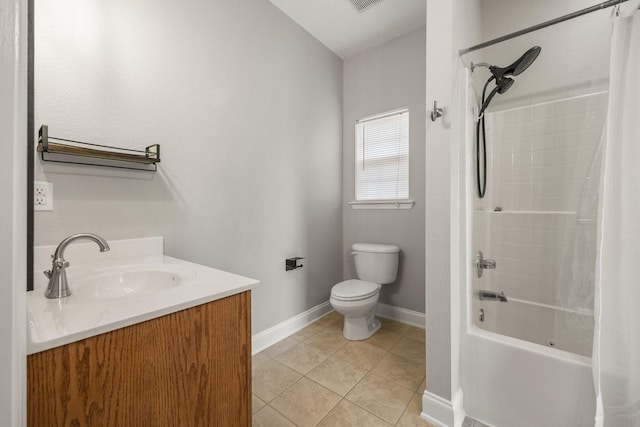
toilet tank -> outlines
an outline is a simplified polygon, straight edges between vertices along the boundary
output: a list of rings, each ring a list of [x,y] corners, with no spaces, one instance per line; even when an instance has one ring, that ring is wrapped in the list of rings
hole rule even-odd
[[[357,243],[352,245],[356,273],[359,279],[380,284],[389,284],[394,282],[397,278],[399,254],[400,249],[397,245],[364,243]]]

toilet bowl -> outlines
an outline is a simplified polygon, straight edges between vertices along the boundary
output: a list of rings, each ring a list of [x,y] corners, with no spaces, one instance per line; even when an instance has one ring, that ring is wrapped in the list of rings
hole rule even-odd
[[[363,340],[369,338],[379,330],[381,325],[375,314],[382,285],[394,282],[397,275],[399,248],[394,245],[359,243],[352,246],[356,271],[358,279],[349,279],[334,285],[331,291],[330,303],[335,310],[344,316],[343,336],[349,340]]]
[[[331,293],[330,302],[333,308],[344,316],[344,321],[343,334],[346,339],[351,340],[361,340],[366,339],[373,335],[380,327],[380,322],[374,315],[378,303],[380,284],[353,279],[338,283],[333,287]],[[361,295],[357,292],[348,292],[348,288],[360,290]],[[340,288],[336,291],[336,287],[342,287],[342,292],[340,292]],[[367,289],[373,289],[370,293]]]

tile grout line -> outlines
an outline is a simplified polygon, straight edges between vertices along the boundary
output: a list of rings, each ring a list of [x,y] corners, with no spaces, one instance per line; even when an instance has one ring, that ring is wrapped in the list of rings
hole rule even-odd
[[[392,354],[391,350],[400,342],[398,341],[387,350],[377,363],[372,366],[367,372],[354,386],[350,388],[348,392],[344,394],[343,400],[347,399],[346,400],[379,419],[380,419],[390,425],[393,424],[386,422],[388,421],[384,419],[358,404],[358,403],[350,400],[346,396],[361,383],[369,374],[376,375],[371,372],[384,360],[384,359],[388,354]],[[403,410],[400,416],[397,421],[392,425],[397,425],[400,419],[408,407],[408,403]],[[408,329],[402,334],[397,334],[401,337],[405,336]],[[396,384],[401,386],[403,386],[394,382],[396,381],[391,381]]]
[[[261,354],[269,360],[261,365],[265,365],[269,361],[274,361],[290,369],[301,376],[270,400],[265,402],[265,407],[268,406],[289,421],[296,425],[298,425],[270,404],[304,378],[331,392],[341,397],[315,425],[322,423],[330,414],[334,412],[338,405],[345,400],[386,423],[390,425],[387,421],[374,413],[347,398],[347,395],[361,383],[369,374],[379,376],[371,372],[390,354],[395,354],[391,351],[399,344],[403,337],[424,344],[422,341],[406,336],[411,329],[411,325],[401,333],[397,333],[397,335],[401,338],[387,349],[384,349],[384,353],[380,359],[368,369],[366,369],[366,373],[351,387],[342,395],[328,388],[307,376],[311,372],[342,349],[350,343],[348,342],[331,352],[317,365],[305,374],[304,374],[276,359],[282,354],[300,344],[314,345],[319,348],[322,346],[309,342],[319,335],[328,331],[330,327],[335,327],[335,321],[327,325],[319,328],[318,331],[308,337],[304,340],[290,336],[283,339],[290,338],[297,342],[290,347],[278,353],[274,357],[264,354],[264,350],[257,354]],[[412,392],[412,400],[418,391],[409,389],[405,385],[397,383],[396,381],[381,377],[385,380],[389,381],[407,390]],[[398,423],[407,410],[411,401],[411,399],[404,407],[398,419],[394,425]],[[344,360],[340,358],[335,358],[350,365],[355,366],[350,360]],[[383,348],[367,343],[363,343],[382,350]],[[401,355],[396,355],[410,361],[415,361]],[[404,323],[391,319],[386,319],[393,322],[402,324]],[[255,413],[261,412],[262,408]],[[388,331],[395,334],[396,332]]]
[[[387,350],[386,352],[377,364],[376,364],[369,369],[367,369],[367,373],[350,388],[341,398],[317,424],[315,424],[316,426],[320,424],[327,417],[332,413],[341,402],[345,400],[377,418],[390,425],[387,421],[358,404],[359,403],[354,402],[347,398],[347,395],[362,382],[367,375],[382,361],[387,354],[389,354],[390,350]],[[353,365],[348,361],[342,360],[346,363]],[[349,343],[345,343],[341,348],[347,345]],[[335,354],[340,350],[336,350]],[[309,378],[311,380],[315,382],[313,379]],[[321,386],[323,385],[316,383]]]
[[[312,379],[306,376],[317,367],[317,366],[313,368],[306,374],[302,374],[302,377],[295,382],[294,384],[298,382],[303,378],[305,378],[313,382],[319,386],[335,394],[338,394]],[[328,412],[314,425],[316,426],[320,424],[328,415],[332,413],[342,400],[344,400],[344,396],[340,396],[340,400],[328,410]],[[331,325],[327,325],[319,331],[313,335],[309,337],[305,341],[301,341],[298,343],[308,343],[308,341],[319,335],[324,331],[327,331]],[[331,357],[347,344],[346,342],[344,345],[329,354],[325,359],[321,361],[318,365],[322,363]],[[286,388],[288,389],[294,385],[293,384]],[[287,390],[283,390],[281,394]],[[313,345],[311,342],[309,345]]]
[[[263,355],[271,360],[275,361],[292,370],[302,376],[284,389],[270,400],[265,402],[265,406],[268,406],[275,411],[297,426],[299,426],[271,405],[271,402],[275,401],[276,399],[304,378],[305,378],[334,393],[333,391],[328,389],[300,372],[277,360],[276,358],[283,353],[289,350],[288,349],[281,352],[275,357],[271,357],[264,354]],[[298,342],[290,347],[290,349],[300,344],[305,342],[295,338],[291,338]],[[322,419],[324,419],[337,405],[336,403]],[[340,350],[338,349],[329,355],[325,360],[332,356],[336,352]],[[307,339],[312,338],[320,333],[320,331],[312,336]],[[328,329],[329,325],[321,329],[325,330]],[[265,408],[261,408],[256,414],[260,411]],[[341,399],[338,403],[345,397],[341,397]]]
[[[397,427],[404,414],[406,413],[409,408],[410,405],[416,393],[414,391],[414,395],[406,406],[402,412],[400,416],[394,425],[395,426]]]
[[[315,426],[321,424],[323,420],[329,416],[337,407],[342,401],[346,400],[354,404],[360,408],[366,411],[366,409],[361,407],[354,402],[352,402],[348,399],[346,399],[346,395],[362,381],[371,370],[367,370],[367,374],[366,374],[348,390],[346,391],[344,395],[340,395],[340,399],[322,418]],[[327,360],[334,355],[349,343],[344,343],[341,347],[337,349],[321,362],[322,363]],[[307,378],[322,387],[326,389],[335,393],[334,391],[329,389],[311,378],[308,378],[305,374],[304,378]],[[338,358],[338,360],[341,360],[350,365],[355,366],[347,361]],[[313,369],[310,371],[309,372],[313,371]]]
[[[341,398],[336,405],[333,406],[315,425],[314,423],[314,427],[320,425],[328,416],[334,412],[337,407],[345,398],[344,396],[341,396]]]
[[[283,414],[271,405],[268,404],[264,406],[267,407],[267,406],[284,418],[288,421],[292,423],[294,426],[299,427],[300,427],[299,424],[296,423],[285,415],[286,414]],[[263,407],[261,410],[264,409]]]

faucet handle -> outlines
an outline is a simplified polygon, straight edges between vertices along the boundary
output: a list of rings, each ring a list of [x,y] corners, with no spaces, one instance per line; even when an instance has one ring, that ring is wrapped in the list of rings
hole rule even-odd
[[[58,269],[62,269],[68,267],[70,265],[68,261],[60,260],[56,261],[54,261],[53,265]]]
[[[495,269],[496,267],[496,261],[494,260],[488,259],[484,259],[480,261],[481,263],[481,267],[485,269]]]

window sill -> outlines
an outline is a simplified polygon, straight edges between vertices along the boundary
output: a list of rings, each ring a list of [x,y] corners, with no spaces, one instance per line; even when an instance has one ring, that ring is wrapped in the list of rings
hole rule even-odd
[[[387,201],[354,201],[348,203],[354,209],[411,209],[415,204],[414,200],[391,200]]]

